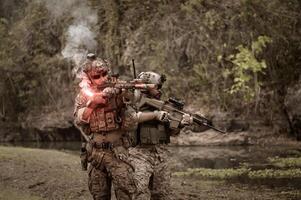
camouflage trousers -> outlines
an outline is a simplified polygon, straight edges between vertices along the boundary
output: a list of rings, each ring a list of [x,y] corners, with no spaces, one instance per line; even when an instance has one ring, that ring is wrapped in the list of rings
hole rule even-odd
[[[89,186],[89,190],[92,195],[94,200],[111,200],[111,184],[114,184],[115,193],[117,200],[130,200],[135,199],[134,196],[136,193],[136,187],[135,182],[133,178],[133,167],[128,163],[118,158],[114,152],[107,150],[93,149],[92,157],[92,161],[89,167],[89,178],[88,182]]]
[[[149,199],[158,200],[170,200],[172,199],[170,183],[171,174],[169,168],[167,160],[167,150],[158,146],[156,147],[137,147],[129,149],[130,157],[129,155],[129,160],[135,168],[134,174],[134,178],[136,182],[137,188],[137,194],[135,195],[137,200],[151,200]]]

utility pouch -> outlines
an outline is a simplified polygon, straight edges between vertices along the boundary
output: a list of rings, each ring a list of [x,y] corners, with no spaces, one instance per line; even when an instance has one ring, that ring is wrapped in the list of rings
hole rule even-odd
[[[92,161],[92,155],[93,147],[93,143],[92,142],[88,142],[86,145],[87,157],[87,161],[90,162]]]
[[[97,132],[101,131],[106,130],[105,116],[104,109],[102,108],[98,108],[94,110],[91,116],[90,121],[90,126],[91,132]]]
[[[93,149],[92,156],[92,158],[91,165],[95,167],[96,169],[100,169],[101,168],[103,159],[105,155],[105,152],[96,150],[97,149]]]
[[[161,144],[168,143],[169,137],[167,134],[166,128],[161,124],[142,124],[140,127],[140,143],[143,144]]]
[[[86,171],[87,170],[88,162],[88,157],[86,147],[86,143],[82,143],[81,148],[80,155],[81,163],[81,167],[82,171]]]
[[[153,125],[148,125],[144,124],[140,126],[140,140],[141,144],[157,144],[159,143],[159,139],[157,135],[157,128]]]
[[[116,127],[115,118],[114,120],[115,116],[113,112],[107,112],[106,114],[105,112],[105,116],[108,130],[109,129],[115,129]]]
[[[170,143],[170,137],[166,127],[162,124],[158,124],[157,129],[157,134],[159,142],[159,144],[165,144]]]

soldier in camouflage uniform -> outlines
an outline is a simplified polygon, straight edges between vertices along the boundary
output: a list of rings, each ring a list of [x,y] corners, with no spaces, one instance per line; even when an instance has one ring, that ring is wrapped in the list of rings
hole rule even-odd
[[[104,87],[108,77],[109,65],[107,61],[91,56],[84,65],[84,70],[85,77],[89,79],[84,81],[82,84],[89,84],[89,87],[82,87],[80,92],[76,98],[75,103],[75,122],[91,140],[87,148],[88,152],[88,159],[90,163],[88,171],[89,179],[89,188],[94,200],[111,200],[111,184],[113,183],[117,199],[126,200],[135,199],[136,186],[132,176],[133,168],[126,160],[128,152],[129,142],[126,132],[127,128],[132,126],[128,124],[127,115],[121,91],[113,88]]]
[[[170,136],[179,134],[180,129],[171,129],[166,121],[166,117],[168,113],[160,113],[163,115],[159,118],[149,117],[148,121],[145,119],[140,121],[137,131],[133,132],[132,139],[134,141],[135,147],[130,149],[130,161],[135,169],[134,176],[137,186],[137,194],[136,199],[143,200],[148,200],[152,199],[157,200],[162,199],[172,199],[170,184],[170,179],[171,175],[167,158],[168,157],[167,153],[166,144],[170,143]],[[165,79],[165,77],[153,72],[143,72],[139,74],[138,78],[143,80],[144,83],[156,84],[158,89],[143,91],[137,95],[136,93],[137,102],[136,105],[139,105],[139,98],[145,97],[160,99],[161,94],[160,89]],[[144,113],[157,112],[153,107],[141,105],[142,107],[137,106],[138,116]],[[181,123],[183,126],[192,123],[190,115],[184,115]]]

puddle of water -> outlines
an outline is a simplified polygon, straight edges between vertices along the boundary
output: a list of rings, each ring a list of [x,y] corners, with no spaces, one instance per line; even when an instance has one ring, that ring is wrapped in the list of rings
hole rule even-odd
[[[196,146],[190,147],[182,147],[174,146],[169,148],[171,152],[173,160],[176,164],[174,170],[178,171],[182,171],[188,168],[206,168],[215,169],[236,168],[241,167],[242,164],[247,164],[248,166],[260,169],[263,168],[269,168],[268,158],[275,157],[301,157],[301,148],[282,146],[260,147],[262,146],[249,146],[227,147],[200,147]]]
[[[277,146],[263,147],[259,146],[219,147],[177,147],[170,147],[173,161],[172,168],[174,172],[185,171],[189,168],[193,169],[204,168],[203,173],[207,169],[216,176],[221,171],[216,171],[214,170],[233,169],[242,169],[242,164],[253,171],[262,170],[264,178],[250,178],[247,174],[236,177],[238,178],[222,179],[218,180],[224,180],[229,184],[233,184],[240,188],[249,187],[262,187],[277,191],[299,191],[301,188],[301,178],[294,178],[294,175],[290,178],[271,178],[265,177],[265,169],[280,169],[269,162],[269,158],[273,158],[277,157],[282,158],[292,157],[301,158],[301,148],[285,146]],[[203,177],[195,176],[197,177],[190,177],[194,179],[205,180],[210,179],[210,177]],[[296,167],[292,167],[298,169]]]

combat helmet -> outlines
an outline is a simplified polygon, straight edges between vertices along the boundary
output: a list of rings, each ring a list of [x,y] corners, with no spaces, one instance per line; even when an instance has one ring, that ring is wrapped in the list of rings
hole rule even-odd
[[[158,89],[162,89],[161,88],[163,84],[166,80],[166,76],[164,74],[160,75],[160,74],[153,72],[150,71],[146,72],[142,72],[138,75],[138,79],[139,79],[143,80],[141,81],[148,84],[156,84],[158,88]]]
[[[110,70],[110,64],[107,60],[99,58],[97,58],[95,54],[89,53],[85,62],[83,65],[83,72],[84,72],[89,76],[87,77],[92,77],[100,75],[108,74]]]

